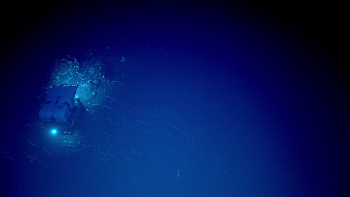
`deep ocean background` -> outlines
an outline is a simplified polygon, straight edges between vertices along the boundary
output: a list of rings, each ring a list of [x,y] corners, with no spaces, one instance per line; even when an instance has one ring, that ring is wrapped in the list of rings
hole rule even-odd
[[[0,196],[192,196],[350,196],[350,130],[348,61],[345,57],[346,49],[346,21],[344,5],[319,4],[315,5],[295,4],[224,2],[193,2],[187,3],[135,2],[79,2],[51,3],[38,5],[20,4],[2,8],[1,65],[1,131]],[[100,105],[105,107],[93,113],[86,113],[80,126],[85,134],[84,149],[72,154],[55,155],[47,153],[43,140],[49,135],[38,128],[40,99],[55,61],[69,55],[82,62],[85,54],[91,51],[103,51],[105,56],[121,56],[126,58],[128,74],[120,83],[120,89],[107,96],[114,99]],[[117,67],[106,66],[116,71],[122,65],[121,61]]]

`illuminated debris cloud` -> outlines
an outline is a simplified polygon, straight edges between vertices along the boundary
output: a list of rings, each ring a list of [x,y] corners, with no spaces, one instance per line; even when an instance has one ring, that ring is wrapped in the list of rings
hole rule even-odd
[[[106,53],[103,55],[94,54],[90,51],[84,61],[79,62],[75,57],[68,55],[67,57],[57,60],[56,61],[51,72],[50,80],[46,88],[46,93],[49,92],[54,84],[77,84],[78,86],[76,97],[80,99],[83,104],[86,108],[88,112],[93,113],[99,108],[104,106],[103,104],[111,93],[118,90],[122,86],[121,79],[126,76],[127,70],[122,68],[127,68],[127,65],[119,65],[122,64],[128,64],[125,60],[125,56],[117,55],[114,58],[110,53],[107,61]]]

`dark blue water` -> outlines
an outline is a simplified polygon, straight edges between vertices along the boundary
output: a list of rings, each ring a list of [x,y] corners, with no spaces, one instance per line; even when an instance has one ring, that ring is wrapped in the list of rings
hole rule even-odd
[[[2,108],[0,196],[130,196],[134,197],[167,196],[348,196],[350,192],[349,78],[345,68],[345,57],[340,44],[345,35],[342,31],[340,12],[328,8],[332,16],[328,18],[320,11],[294,6],[295,11],[275,9],[271,5],[239,4],[134,3],[79,3],[59,4],[26,12],[26,16],[17,20],[15,28],[13,22],[6,22],[7,30],[1,41],[1,97]],[[80,148],[71,152],[55,147],[49,132],[43,129],[38,115],[43,99],[48,93],[42,90],[49,82],[56,61],[68,55],[74,56],[81,65],[89,58],[101,61],[103,74],[111,81],[118,80],[118,85],[111,92],[96,95],[101,99],[94,112],[85,111],[77,124],[80,132]],[[321,30],[333,28],[335,32],[328,34]],[[18,13],[14,5],[12,11]],[[123,56],[126,62],[120,61]]]

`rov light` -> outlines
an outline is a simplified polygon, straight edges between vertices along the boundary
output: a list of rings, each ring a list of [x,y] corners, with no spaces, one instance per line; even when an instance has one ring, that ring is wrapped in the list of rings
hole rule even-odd
[[[51,132],[52,136],[53,135],[57,134],[57,130],[56,129],[52,129]]]

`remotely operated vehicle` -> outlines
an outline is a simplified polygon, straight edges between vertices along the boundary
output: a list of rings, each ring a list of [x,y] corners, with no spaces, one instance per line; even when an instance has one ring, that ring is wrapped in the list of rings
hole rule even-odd
[[[78,85],[73,85],[62,84],[58,85],[54,85],[46,98],[46,103],[43,104],[40,110],[39,115],[40,119],[44,122],[44,128],[50,130],[52,135],[74,135],[77,128],[75,126],[76,121],[80,114],[80,112],[83,106],[79,99],[75,99],[75,96]]]

